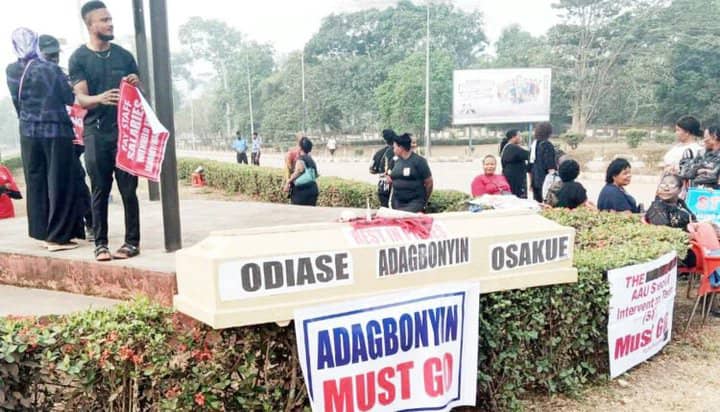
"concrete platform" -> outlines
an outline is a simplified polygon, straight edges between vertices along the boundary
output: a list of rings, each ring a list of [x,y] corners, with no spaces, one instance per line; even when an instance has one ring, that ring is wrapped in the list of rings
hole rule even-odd
[[[49,252],[37,241],[27,236],[27,223],[24,217],[0,221],[0,284],[63,291],[85,295],[101,296],[116,299],[129,299],[138,294],[142,294],[165,304],[170,304],[176,291],[174,254],[164,251],[161,202],[141,201],[141,255],[132,259],[107,262],[95,262],[93,253],[94,245],[83,241],[78,249],[58,252]],[[202,200],[181,200],[181,214],[183,245],[190,246],[208,236],[212,231],[303,223],[324,222],[338,219],[341,210],[336,208],[308,207],[252,202],[237,202]],[[116,202],[110,205],[109,221],[110,225],[110,246],[113,251],[122,245],[124,230],[122,203]],[[0,302],[5,292],[0,289]],[[252,244],[238,246],[252,248]]]
[[[32,316],[63,315],[85,310],[107,308],[115,305],[121,301],[98,297],[81,295],[55,291],[0,285],[0,316],[12,315],[17,316]]]

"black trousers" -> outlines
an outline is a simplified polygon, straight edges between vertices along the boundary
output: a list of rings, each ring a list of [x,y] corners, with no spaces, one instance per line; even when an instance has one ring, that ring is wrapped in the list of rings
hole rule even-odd
[[[389,192],[378,190],[378,196],[379,202],[381,207],[389,207],[389,202],[390,196]]]
[[[299,186],[293,186],[291,194],[291,202],[293,205],[316,206],[319,193],[318,186],[316,182],[312,182],[307,184]]]
[[[91,180],[92,202],[92,219],[96,246],[106,246],[108,242],[108,199],[112,186],[114,173],[124,206],[125,234],[125,243],[139,247],[140,237],[139,204],[136,192],[138,183],[138,178],[115,167],[115,160],[117,149],[117,130],[111,133],[94,130],[86,131],[85,140],[85,160],[88,174]]]
[[[75,216],[73,199],[75,194],[74,186],[75,182],[73,163],[74,159],[72,137],[40,138],[21,137],[21,152],[27,189],[27,201],[28,229],[30,237],[39,240],[57,243],[65,243],[73,239],[74,216]]]
[[[236,153],[236,157],[237,163],[242,164],[246,164],[247,166],[248,162],[247,153],[245,152],[241,152],[243,153]]]
[[[251,161],[253,165],[255,165],[259,166],[260,164],[260,152],[255,152],[251,153]]]
[[[75,206],[76,216],[75,237],[80,238],[85,238],[85,228],[92,229],[92,221],[91,193],[85,181],[86,174],[85,170],[80,159],[84,151],[84,146],[76,145],[74,147],[75,158],[74,167],[76,171],[75,176]]]
[[[542,194],[542,187],[537,188],[539,187],[532,186],[533,196],[534,200],[540,203],[544,202],[544,200]]]

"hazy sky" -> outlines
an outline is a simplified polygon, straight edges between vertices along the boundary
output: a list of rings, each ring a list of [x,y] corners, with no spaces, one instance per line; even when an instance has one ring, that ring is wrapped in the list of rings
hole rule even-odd
[[[273,44],[277,53],[284,53],[301,48],[318,30],[323,17],[334,12],[352,11],[374,7],[382,8],[397,2],[393,0],[204,0],[198,1],[168,0],[168,15],[172,50],[177,50],[180,46],[177,41],[178,28],[192,16],[220,19],[237,28],[252,39]],[[0,14],[0,62],[9,63],[15,59],[10,40],[11,33],[16,27],[25,26],[44,34],[51,34],[66,41],[63,51],[65,60],[76,47],[86,41],[86,33],[78,11],[85,0],[22,0]],[[556,12],[550,7],[554,0],[453,0],[454,4],[466,10],[480,10],[484,13],[485,31],[491,41],[495,41],[504,26],[517,22],[526,30],[534,34],[541,34],[557,21]],[[116,38],[133,35],[131,0],[104,0],[114,19]],[[0,97],[7,97],[7,88],[3,87]],[[5,85],[4,69],[0,77]]]

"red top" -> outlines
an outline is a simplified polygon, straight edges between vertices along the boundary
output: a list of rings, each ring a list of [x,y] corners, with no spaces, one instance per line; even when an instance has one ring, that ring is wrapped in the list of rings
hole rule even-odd
[[[471,188],[471,193],[475,198],[484,194],[489,194],[493,195],[511,191],[509,184],[504,175],[487,175],[483,174],[478,176],[472,181]]]
[[[11,218],[15,216],[14,209],[11,199],[6,192],[5,193],[0,194],[0,219]],[[10,171],[4,166],[0,164],[0,186],[8,185],[7,188],[13,191],[19,191],[17,186]]]

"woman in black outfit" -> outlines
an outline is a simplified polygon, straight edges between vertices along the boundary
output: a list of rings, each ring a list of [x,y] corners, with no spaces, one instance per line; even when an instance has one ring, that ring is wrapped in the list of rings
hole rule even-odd
[[[426,159],[412,151],[412,136],[406,133],[394,139],[394,152],[396,156],[393,167],[388,176],[391,185],[390,204],[392,209],[416,213],[424,210],[433,189],[433,179]]]
[[[505,137],[501,143],[500,152],[502,169],[502,173],[506,178],[510,186],[512,194],[520,198],[527,198],[527,163],[529,159],[530,152],[520,146],[521,140],[521,135],[517,129],[512,129],[507,132]]]
[[[552,133],[552,127],[550,123],[546,122],[542,122],[535,127],[534,136],[536,140],[536,152],[535,161],[532,166],[531,175],[532,179],[531,184],[533,192],[533,196],[536,201],[541,203],[544,201],[542,190],[545,178],[549,174],[555,172],[557,167],[556,162],[556,155],[554,146],[549,140]]]
[[[318,187],[316,180],[318,175],[316,164],[310,155],[313,145],[309,138],[303,136],[299,142],[300,151],[300,155],[296,161],[293,173],[289,178],[283,190],[291,192],[291,203],[295,205],[316,206],[319,193]]]

